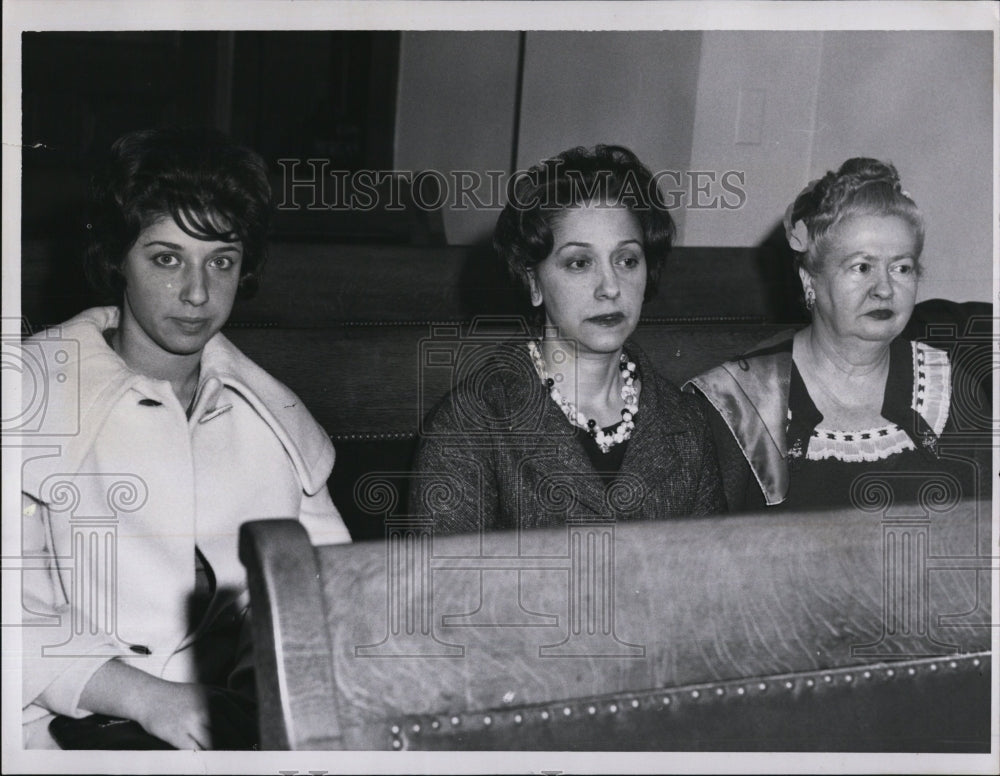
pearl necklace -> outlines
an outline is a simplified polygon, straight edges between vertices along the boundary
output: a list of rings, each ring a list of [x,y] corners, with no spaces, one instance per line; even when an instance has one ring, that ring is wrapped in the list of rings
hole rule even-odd
[[[602,453],[607,453],[611,448],[628,440],[635,426],[634,417],[638,410],[638,397],[635,387],[636,364],[628,359],[627,355],[623,352],[620,357],[620,372],[623,382],[620,395],[625,405],[621,412],[622,420],[614,426],[613,430],[609,433],[598,427],[596,420],[586,418],[577,408],[575,404],[564,398],[555,384],[555,380],[548,375],[543,357],[538,343],[532,339],[527,345],[535,368],[544,385],[549,389],[550,395],[572,425],[586,431],[595,441]]]

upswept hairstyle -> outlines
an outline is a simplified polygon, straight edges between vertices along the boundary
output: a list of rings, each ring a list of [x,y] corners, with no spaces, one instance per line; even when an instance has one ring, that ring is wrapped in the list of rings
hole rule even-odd
[[[897,170],[892,164],[869,158],[857,157],[846,160],[836,172],[829,172],[822,178],[812,181],[796,198],[786,211],[784,222],[786,237],[796,256],[796,267],[802,266],[811,273],[818,270],[827,247],[827,239],[834,227],[850,217],[861,215],[898,216],[910,223],[917,239],[917,254],[914,258],[916,271],[920,272],[919,254],[922,250],[924,237],[924,221],[919,209],[908,193],[902,189]]]
[[[255,152],[237,144],[215,129],[143,129],[125,134],[113,143],[106,166],[92,178],[89,238],[83,265],[90,284],[110,301],[121,303],[124,288],[123,261],[142,230],[161,217],[169,216],[188,234],[196,239],[242,243],[243,252],[238,295],[247,299],[257,292],[259,274],[266,257],[266,240],[271,214],[271,191],[264,160]]]
[[[643,234],[643,246],[647,267],[647,278],[644,301],[650,299],[655,293],[664,263],[675,235],[675,226],[649,169],[628,148],[612,145],[598,145],[591,149],[580,147],[572,148],[517,175],[508,189],[508,201],[499,217],[494,231],[493,244],[498,256],[505,262],[510,276],[530,294],[528,272],[550,255],[554,244],[552,226],[566,209],[591,203],[625,207],[636,216]]]

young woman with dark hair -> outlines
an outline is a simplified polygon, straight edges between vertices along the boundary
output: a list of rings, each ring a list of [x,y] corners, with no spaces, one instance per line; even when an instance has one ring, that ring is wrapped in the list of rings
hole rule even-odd
[[[76,427],[77,433],[36,440],[51,443],[59,454],[26,461],[23,471],[23,553],[41,558],[44,569],[24,571],[24,688],[25,747],[52,747],[49,725],[57,714],[54,731],[72,729],[66,718],[86,718],[90,713],[131,720],[172,747],[200,749],[253,745],[255,721],[247,632],[248,595],[236,548],[239,524],[250,519],[297,516],[317,543],[347,542],[350,537],[326,489],[335,456],[331,441],[294,394],[246,357],[221,334],[237,295],[252,293],[263,262],[271,201],[265,166],[259,155],[212,131],[146,130],[126,134],[114,144],[108,164],[95,181],[87,266],[89,278],[111,297],[112,306],[89,309],[62,325],[57,333],[72,356],[46,379],[78,373],[78,391],[48,390],[47,428]],[[111,508],[115,520],[109,546],[82,545],[76,515],[106,515]],[[93,735],[113,734],[114,721],[93,725]],[[103,552],[101,569],[83,556]]]

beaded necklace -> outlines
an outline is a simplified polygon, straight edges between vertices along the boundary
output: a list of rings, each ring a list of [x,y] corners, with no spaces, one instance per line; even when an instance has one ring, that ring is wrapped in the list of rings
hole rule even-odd
[[[535,368],[544,385],[548,388],[551,397],[560,408],[571,424],[587,432],[593,439],[602,453],[607,453],[611,448],[628,440],[635,426],[634,417],[638,410],[638,398],[634,383],[635,379],[636,365],[622,351],[619,367],[623,382],[620,395],[625,405],[621,412],[622,420],[617,423],[609,433],[598,427],[596,420],[586,418],[577,408],[575,404],[564,398],[555,384],[555,380],[548,375],[543,357],[538,343],[532,339],[527,345]]]

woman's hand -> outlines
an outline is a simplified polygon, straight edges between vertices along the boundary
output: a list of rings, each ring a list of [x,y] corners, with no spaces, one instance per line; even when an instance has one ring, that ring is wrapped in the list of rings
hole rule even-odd
[[[166,681],[115,659],[107,662],[93,675],[81,694],[79,706],[92,712],[126,718],[136,721],[149,733],[179,749],[210,749],[212,744],[209,720],[209,688],[204,685]]]

